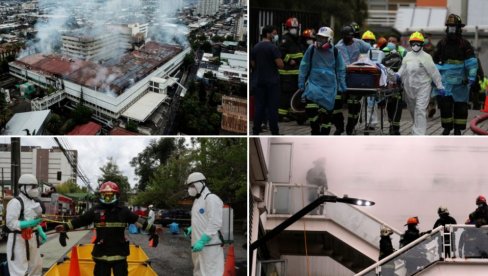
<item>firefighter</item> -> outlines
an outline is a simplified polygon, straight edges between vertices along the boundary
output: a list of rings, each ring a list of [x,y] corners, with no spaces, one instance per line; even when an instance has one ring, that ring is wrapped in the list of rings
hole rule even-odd
[[[412,252],[406,260],[405,259],[406,264],[407,274],[411,275],[429,263],[429,262],[426,258],[426,251],[424,246],[419,244],[411,248]],[[425,234],[430,233],[430,231],[424,232],[420,232],[418,229],[419,220],[418,217],[409,217],[406,225],[407,229],[401,237],[400,244],[400,248],[401,248],[416,240]]]
[[[461,135],[461,131],[465,130],[467,121],[469,93],[470,87],[474,84],[476,77],[478,64],[474,52],[473,48],[469,42],[463,38],[461,29],[465,26],[462,22],[460,17],[454,14],[450,14],[447,18],[446,23],[446,36],[437,45],[433,58],[441,74],[445,92],[434,89],[434,94],[437,98],[437,102],[440,109],[441,117],[441,124],[444,129],[441,135],[449,135],[452,129],[454,129],[454,135]]]
[[[41,222],[42,208],[39,202],[35,200],[39,195],[38,182],[35,176],[31,174],[24,174],[18,179],[19,192],[19,196],[10,200],[7,206],[6,215],[6,224],[9,231],[6,249],[8,266],[9,271],[11,276],[22,276],[26,275],[33,276],[42,275],[42,260],[38,249],[41,241],[43,244],[47,239],[46,235],[39,224]]]
[[[133,213],[119,201],[120,194],[120,190],[117,184],[108,180],[102,184],[99,189],[100,198],[99,199],[100,203],[87,211],[83,214],[64,224],[56,226],[56,231],[65,234],[65,232],[94,223],[96,230],[96,238],[94,247],[91,254],[95,263],[94,271],[94,275],[99,276],[111,275],[111,270],[114,276],[119,276],[128,275],[128,267],[127,258],[130,254],[129,242],[125,237],[125,230],[129,224],[136,224],[137,227],[148,231],[151,236],[150,240],[153,240],[153,246],[157,246],[159,240],[158,233],[162,231],[162,228],[148,223],[147,219]]]
[[[357,61],[361,53],[367,53],[371,49],[371,45],[365,42],[360,39],[354,38],[355,30],[352,26],[348,25],[343,27],[341,31],[342,35],[342,39],[336,45],[343,59],[346,66]],[[346,133],[351,136],[359,118],[359,114],[361,106],[361,96],[351,95],[347,99],[348,117],[346,128]],[[336,127],[336,134],[343,131],[343,123],[336,123],[342,115],[342,113],[334,119]],[[343,98],[338,96],[336,105],[340,106]]]
[[[286,121],[290,120],[289,113],[291,97],[297,90],[299,67],[303,54],[299,39],[299,21],[294,17],[290,17],[285,23],[285,31],[280,44],[280,50],[284,64],[284,68],[279,70],[281,82],[281,90],[280,105],[278,110],[280,121]]]
[[[476,202],[477,208],[470,216],[471,221],[475,224],[476,228],[488,224],[488,208],[487,204],[486,199],[483,195],[481,195],[476,198]]]
[[[449,212],[446,207],[440,206],[438,209],[438,214],[439,218],[435,223],[433,229],[434,229],[440,226],[443,226],[451,224],[457,224],[456,220],[451,216],[450,217]],[[450,235],[444,235],[444,241],[445,247],[441,244],[439,247],[439,256],[441,256],[441,258],[446,257],[450,257],[451,246]],[[441,253],[443,247],[444,249],[445,254],[443,257]],[[440,238],[439,242],[442,243],[442,238]],[[447,228],[443,231],[448,232]]]
[[[185,183],[189,195],[195,199],[193,203],[191,214],[191,227],[188,228],[185,234],[191,236],[192,249],[193,273],[194,276],[218,275],[223,275],[224,268],[223,238],[220,230],[222,226],[223,210],[223,203],[221,199],[210,191],[207,185],[206,178],[201,172],[194,172],[189,175]]]
[[[301,44],[302,52],[305,52],[311,44],[312,45],[315,41],[315,30],[313,29],[307,29],[303,31],[301,38]]]
[[[382,225],[380,231],[380,237],[381,235],[380,242],[380,249],[379,260],[380,260],[386,257],[394,252],[394,250],[390,236],[393,234],[393,230],[390,228],[384,225]]]

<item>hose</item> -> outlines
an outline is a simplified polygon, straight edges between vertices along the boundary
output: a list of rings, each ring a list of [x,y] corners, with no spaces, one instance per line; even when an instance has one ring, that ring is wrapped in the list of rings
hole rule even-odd
[[[470,129],[475,133],[479,135],[488,135],[488,131],[478,127],[478,124],[488,119],[488,113],[480,115],[479,115],[474,118],[474,119],[470,121]]]

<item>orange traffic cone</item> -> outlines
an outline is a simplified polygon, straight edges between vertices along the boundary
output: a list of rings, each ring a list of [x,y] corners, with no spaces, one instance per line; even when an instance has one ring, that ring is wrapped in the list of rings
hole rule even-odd
[[[96,230],[94,228],[93,230],[93,235],[90,241],[91,244],[94,244],[96,240],[97,236],[96,234]]]
[[[480,111],[487,113],[488,113],[488,93],[485,97],[485,99],[484,108]]]
[[[223,276],[234,276],[236,275],[235,264],[234,245],[232,244],[230,244],[227,254],[227,259],[225,263],[224,272]]]
[[[81,276],[78,258],[77,247],[76,245],[72,247],[70,264],[69,273],[68,275],[71,276]]]

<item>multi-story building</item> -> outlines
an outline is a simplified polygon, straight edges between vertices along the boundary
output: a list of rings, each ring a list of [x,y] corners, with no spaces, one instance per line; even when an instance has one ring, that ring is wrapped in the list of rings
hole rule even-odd
[[[245,14],[242,14],[239,18],[236,25],[237,25],[236,36],[237,40],[242,41],[247,41],[247,32],[248,20],[248,16],[245,12]]]
[[[216,14],[219,8],[219,0],[199,0],[197,9],[196,13],[201,15],[202,16],[212,16]]]
[[[21,163],[20,174],[34,174],[40,183],[48,183],[54,185],[60,184],[69,181],[69,180],[76,181],[77,175],[76,170],[78,154],[76,150],[66,150],[67,154],[69,154],[74,164],[70,164],[68,160],[60,148],[54,147],[50,149],[42,148],[38,146],[21,146]],[[5,188],[10,188],[11,178],[11,144],[0,144],[0,182],[8,183]]]

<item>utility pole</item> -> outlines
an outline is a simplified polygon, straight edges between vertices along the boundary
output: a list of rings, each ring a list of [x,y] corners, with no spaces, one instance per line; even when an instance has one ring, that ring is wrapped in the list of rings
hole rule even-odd
[[[18,188],[18,180],[20,177],[20,164],[20,137],[12,137],[11,140],[11,184],[13,189],[14,195],[14,196],[18,196],[19,193]]]

